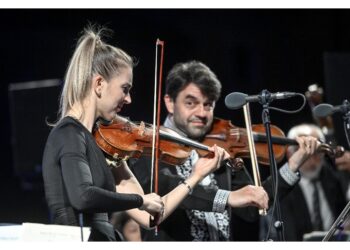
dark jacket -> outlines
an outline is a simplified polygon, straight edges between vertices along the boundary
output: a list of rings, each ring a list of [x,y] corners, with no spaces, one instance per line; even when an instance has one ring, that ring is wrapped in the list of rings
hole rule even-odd
[[[159,227],[159,233],[157,237],[154,235],[154,231],[144,231],[144,240],[161,241],[189,241],[193,240],[190,233],[191,223],[186,214],[186,209],[192,209],[204,211],[212,211],[213,203],[217,190],[213,188],[205,187],[197,185],[192,192],[181,204]],[[227,210],[231,216],[231,223],[232,227],[231,236],[231,240],[258,240],[259,224],[259,220],[258,210],[254,207],[238,208],[232,209],[228,206]],[[230,168],[224,166],[217,170],[214,174],[219,189],[230,190],[235,190],[252,183],[249,174],[245,171],[232,172]],[[176,187],[182,179],[177,174],[175,167],[167,164],[161,163],[159,167],[159,194],[164,195]],[[150,170],[151,162],[149,157],[143,157],[137,160],[131,159],[129,165],[142,186],[145,192],[149,194],[150,188]],[[279,174],[280,182],[280,189],[279,193],[280,197],[285,196],[292,188],[289,184],[285,182]],[[270,177],[262,184],[269,195],[271,204],[273,200],[272,183]]]
[[[287,241],[299,241],[303,240],[303,235],[313,231],[311,219],[310,215],[305,198],[300,186],[298,184],[293,191],[281,202],[281,208],[282,218],[284,222],[285,228],[285,237]],[[344,196],[340,182],[336,176],[334,170],[328,165],[324,165],[320,173],[320,181],[325,194],[327,200],[334,217],[336,219],[346,205],[345,196]]]

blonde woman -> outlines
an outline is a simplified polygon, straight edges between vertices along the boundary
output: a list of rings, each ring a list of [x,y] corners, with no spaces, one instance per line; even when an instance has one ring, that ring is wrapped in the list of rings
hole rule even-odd
[[[108,221],[108,212],[121,211],[126,210],[130,217],[144,227],[149,227],[150,215],[161,214],[160,221],[164,220],[189,193],[193,187],[207,175],[219,167],[220,163],[228,154],[222,149],[215,146],[210,149],[216,154],[212,159],[201,158],[196,165],[192,175],[165,196],[161,197],[154,193],[145,195],[140,185],[129,169],[125,162],[118,167],[111,170],[107,165],[104,155],[97,145],[91,133],[96,122],[100,118],[108,121],[112,120],[125,104],[131,104],[130,90],[133,84],[133,61],[129,55],[120,49],[105,43],[101,38],[101,30],[95,32],[91,29],[87,29],[79,40],[67,70],[60,103],[59,120],[55,125],[48,138],[43,157],[43,175],[47,202],[54,219],[54,224],[73,225],[82,224],[91,227],[90,241],[111,241],[118,240],[112,226]]]

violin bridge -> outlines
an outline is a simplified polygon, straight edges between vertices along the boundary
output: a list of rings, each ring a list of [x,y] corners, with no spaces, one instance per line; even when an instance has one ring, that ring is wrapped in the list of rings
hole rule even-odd
[[[145,132],[145,124],[142,120],[139,127],[139,136],[143,136]]]

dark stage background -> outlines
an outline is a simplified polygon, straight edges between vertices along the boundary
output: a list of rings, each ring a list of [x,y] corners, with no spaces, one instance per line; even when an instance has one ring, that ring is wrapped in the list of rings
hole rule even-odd
[[[237,126],[243,126],[242,111],[230,111],[225,108],[224,97],[231,92],[238,91],[250,94],[256,94],[265,88],[272,92],[283,91],[305,92],[309,84],[316,82],[325,88],[325,101],[335,104],[340,104],[342,100],[349,97],[350,61],[350,10],[197,10],[125,10],[65,10],[0,10],[0,43],[1,95],[2,117],[0,125],[2,137],[1,141],[0,204],[0,223],[49,222],[42,185],[40,168],[42,150],[49,129],[45,125],[45,116],[50,121],[54,121],[60,87],[9,90],[9,86],[19,83],[52,79],[57,79],[61,83],[80,31],[89,22],[105,25],[116,32],[108,41],[119,46],[138,59],[139,63],[134,72],[133,103],[122,112],[133,120],[151,121],[152,113],[155,40],[159,38],[165,41],[165,75],[174,63],[195,59],[206,63],[217,75],[223,85],[222,99],[217,103],[216,116],[232,120]],[[292,126],[302,122],[312,122],[310,110],[307,105],[302,112],[292,115],[271,112],[272,123],[286,131]],[[297,98],[273,103],[282,107],[292,109],[300,105],[301,100]],[[261,123],[260,113],[262,108],[256,104],[251,105],[253,123]],[[339,142],[345,143],[340,121],[338,116],[335,121],[340,128],[336,131]],[[166,112],[163,108],[163,119]]]

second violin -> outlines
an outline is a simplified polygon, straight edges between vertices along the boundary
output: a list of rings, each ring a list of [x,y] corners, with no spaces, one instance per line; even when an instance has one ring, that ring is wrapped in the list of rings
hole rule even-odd
[[[202,143],[206,145],[211,146],[215,144],[226,149],[232,157],[239,157],[248,158],[250,157],[248,144],[247,133],[246,129],[234,126],[231,121],[215,118],[213,122],[213,126],[210,132],[205,137]],[[265,165],[269,165],[269,159],[267,141],[264,124],[256,124],[252,126],[253,134],[258,162]],[[292,139],[286,138],[284,133],[281,129],[274,125],[271,125],[272,140],[274,153],[277,163],[281,162],[284,158],[286,151],[288,145],[299,145],[296,141]],[[320,150],[326,153],[331,157],[337,157],[342,155],[343,150],[340,148],[333,148],[329,145],[325,143],[321,143],[319,151]]]

